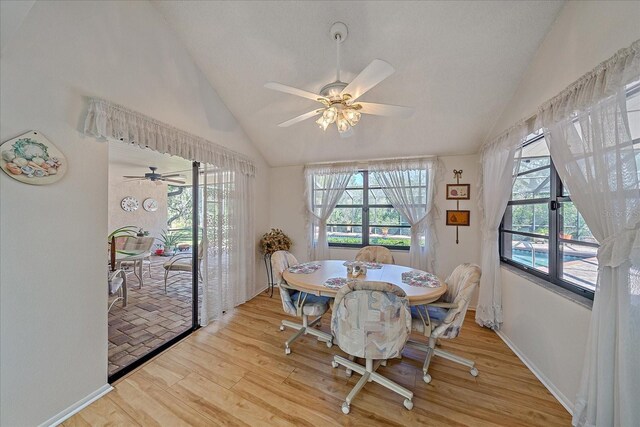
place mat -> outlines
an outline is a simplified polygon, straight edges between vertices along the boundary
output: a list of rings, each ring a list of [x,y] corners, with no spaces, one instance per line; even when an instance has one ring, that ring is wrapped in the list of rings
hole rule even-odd
[[[320,268],[321,266],[320,264],[311,262],[300,264],[290,267],[288,270],[289,272],[297,274],[310,274],[314,272]]]
[[[331,289],[339,289],[348,283],[353,282],[356,280],[354,279],[350,279],[342,277],[333,277],[335,278],[331,278],[327,279],[323,285]]]
[[[435,288],[442,286],[440,280],[434,275],[430,273],[421,271],[412,270],[408,272],[402,273],[402,282],[410,286]]]
[[[343,263],[343,265],[348,267],[349,266],[358,265],[366,267],[368,269],[380,269],[384,266],[380,263],[375,262],[355,261],[347,261]]]

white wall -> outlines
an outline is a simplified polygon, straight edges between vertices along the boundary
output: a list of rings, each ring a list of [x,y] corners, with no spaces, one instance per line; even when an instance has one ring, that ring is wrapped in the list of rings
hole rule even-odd
[[[104,386],[107,379],[107,301],[105,281],[107,218],[107,144],[81,135],[87,96],[97,96],[113,101],[248,155],[257,163],[256,214],[256,233],[268,227],[269,170],[233,117],[156,10],[147,2],[36,2],[19,29],[3,47],[0,64],[0,138],[4,141],[31,129],[39,130],[63,151],[69,162],[68,173],[59,183],[43,187],[24,185],[0,173],[0,325],[0,425],[39,425]]]
[[[480,263],[479,215],[477,209],[478,155],[467,155],[465,156],[448,156],[440,157],[443,164],[442,180],[437,189],[436,204],[440,212],[440,217],[437,221],[436,230],[439,242],[437,250],[438,258],[437,274],[444,278],[459,264],[465,262]],[[301,261],[308,260],[308,242],[305,225],[304,179],[302,166],[271,168],[271,206],[270,215],[272,227],[281,228],[293,241],[292,253]],[[456,209],[455,201],[446,201],[445,183],[454,183],[453,169],[463,169],[462,183],[471,183],[471,200],[460,202],[460,209],[470,210],[471,226],[459,228],[459,244],[455,244],[455,227],[445,226],[445,217],[446,209]],[[330,248],[330,256],[334,259],[353,259],[358,249],[342,248]],[[394,251],[395,262],[402,265],[408,265],[409,261],[408,251]],[[366,151],[361,158],[366,159]],[[471,304],[475,306],[475,299]]]
[[[141,228],[148,232],[151,237],[160,237],[161,232],[167,230],[167,185],[162,183],[158,185],[154,182],[146,180],[132,181],[127,182],[123,181],[121,177],[116,177],[110,176],[108,200],[108,231],[111,232],[121,227],[131,225]],[[121,208],[121,200],[128,195],[137,199],[139,203],[138,209],[132,212],[127,212]],[[155,212],[146,211],[143,207],[143,201],[148,198],[154,198],[158,203],[158,208]]]
[[[628,47],[633,41],[640,38],[640,2],[568,2],[537,52],[515,95],[494,128],[494,136],[513,124],[519,119],[532,116],[543,102],[559,93],[571,83],[622,48]],[[578,389],[590,316],[589,310],[503,268],[502,274],[503,286],[504,334],[542,377],[546,378],[548,384],[571,408]]]

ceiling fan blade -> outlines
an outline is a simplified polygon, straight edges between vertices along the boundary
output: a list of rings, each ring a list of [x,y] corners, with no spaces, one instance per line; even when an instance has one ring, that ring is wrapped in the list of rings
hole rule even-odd
[[[360,102],[356,103],[362,107],[359,111],[364,114],[376,115],[381,116],[389,116],[407,118],[411,117],[414,113],[414,108],[409,107],[386,104],[372,103]]]
[[[387,62],[379,59],[375,59],[359,74],[345,87],[340,95],[351,94],[351,102],[357,99],[372,88],[394,73],[395,69]]]
[[[173,179],[161,178],[160,180],[162,181],[176,183],[180,184],[184,184],[187,182],[185,181],[177,180]]]
[[[177,177],[181,177],[182,174],[180,173],[174,173],[170,174],[161,174],[162,177],[165,178]]]
[[[145,179],[145,177],[143,176],[123,176],[123,178],[132,178]]]
[[[320,102],[323,101],[328,101],[328,99],[318,94],[307,91],[289,86],[284,85],[276,82],[269,82],[265,84],[265,87],[274,90],[302,97],[316,101]]]
[[[278,126],[281,127],[288,127],[296,123],[306,120],[315,116],[321,113],[324,109],[317,109],[301,115],[289,120],[279,124]]]

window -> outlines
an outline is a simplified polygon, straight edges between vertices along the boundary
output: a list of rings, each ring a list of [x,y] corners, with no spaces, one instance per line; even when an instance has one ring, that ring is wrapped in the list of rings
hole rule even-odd
[[[330,246],[355,247],[361,247],[369,245],[379,245],[394,249],[410,249],[410,226],[385,196],[382,185],[376,181],[375,176],[367,171],[361,171],[354,174],[351,178],[344,193],[338,202],[327,223],[327,238]],[[423,192],[426,196],[426,171],[415,171],[416,177],[422,176],[422,180],[418,179],[412,185],[416,192]],[[323,184],[320,179],[314,179],[313,191],[314,203],[319,204],[322,199]]]
[[[511,198],[506,209],[500,229],[500,252],[502,261],[527,271],[548,281],[592,299],[597,277],[598,262],[596,257],[598,245],[582,217],[572,202],[568,190],[564,188],[558,176],[550,156],[544,136],[540,134],[531,136],[523,148],[520,164],[512,190]]]

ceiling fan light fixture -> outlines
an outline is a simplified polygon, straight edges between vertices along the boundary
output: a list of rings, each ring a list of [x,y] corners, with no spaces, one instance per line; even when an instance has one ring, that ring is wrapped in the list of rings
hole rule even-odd
[[[331,123],[335,122],[338,114],[337,108],[333,106],[332,106],[328,108],[323,112],[323,119],[329,123]]]
[[[348,108],[343,111],[343,115],[348,122],[351,126],[355,126],[359,121],[361,116],[361,113],[356,110],[352,108]]]
[[[327,128],[331,122],[330,122],[323,117],[325,116],[321,116],[316,122],[322,130],[326,131]]]
[[[344,116],[343,114],[339,114],[336,123],[338,130],[341,134],[349,130],[351,126],[350,125],[348,121]]]

